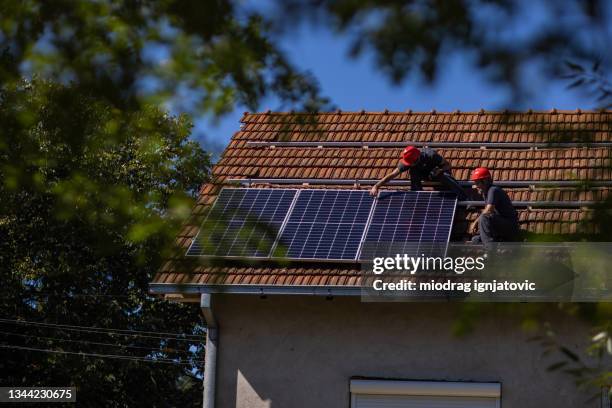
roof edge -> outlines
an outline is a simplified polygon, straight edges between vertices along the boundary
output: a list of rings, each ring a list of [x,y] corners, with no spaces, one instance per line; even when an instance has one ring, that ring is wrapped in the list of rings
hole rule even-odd
[[[296,295],[319,296],[360,296],[362,287],[358,286],[329,285],[325,286],[317,285],[256,285],[252,284],[232,285],[208,284],[181,284],[159,283],[149,283],[149,293],[153,295],[180,294],[242,294],[257,295],[261,296],[270,295]]]

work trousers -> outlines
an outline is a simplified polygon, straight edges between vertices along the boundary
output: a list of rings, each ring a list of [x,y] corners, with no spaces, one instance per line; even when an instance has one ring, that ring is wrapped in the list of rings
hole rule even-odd
[[[519,229],[518,222],[511,218],[504,217],[497,213],[493,213],[489,214],[481,214],[479,218],[479,235],[473,237],[472,241],[477,242],[481,242],[485,244],[493,242],[508,242],[517,241],[519,234]]]

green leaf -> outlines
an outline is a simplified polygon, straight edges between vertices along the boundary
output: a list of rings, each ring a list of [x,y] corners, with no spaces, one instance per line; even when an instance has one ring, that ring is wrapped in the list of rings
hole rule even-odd
[[[574,361],[578,361],[580,360],[579,356],[572,351],[567,348],[562,346],[561,348],[560,346],[560,351],[569,358]]]
[[[580,72],[580,73],[584,72],[584,68],[580,65],[572,62],[568,60],[565,60],[564,62],[569,69],[576,72]]]
[[[568,363],[565,361],[560,361],[562,362],[558,362],[547,367],[547,371],[555,371],[561,368],[566,366]]]
[[[573,82],[569,85],[566,87],[569,89],[575,88],[580,86],[581,85],[585,83],[585,80],[581,78]]]

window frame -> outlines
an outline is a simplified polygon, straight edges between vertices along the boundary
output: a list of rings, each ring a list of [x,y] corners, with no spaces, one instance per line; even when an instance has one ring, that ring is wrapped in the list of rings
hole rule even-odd
[[[350,399],[350,408],[356,408],[357,398],[359,394],[368,395],[411,396],[429,396],[433,397],[440,396],[462,398],[460,397],[490,398],[495,399],[497,408],[501,408],[501,382],[441,381],[397,380],[352,378],[349,383]]]

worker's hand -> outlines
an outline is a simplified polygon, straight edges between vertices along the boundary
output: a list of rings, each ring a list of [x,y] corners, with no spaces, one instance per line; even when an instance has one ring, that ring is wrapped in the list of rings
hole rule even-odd
[[[374,185],[371,189],[370,191],[370,195],[374,197],[377,197],[378,193],[378,189],[379,189],[377,185]]]
[[[471,223],[468,229],[468,233],[472,235],[474,235],[478,233],[478,217],[476,220]]]

